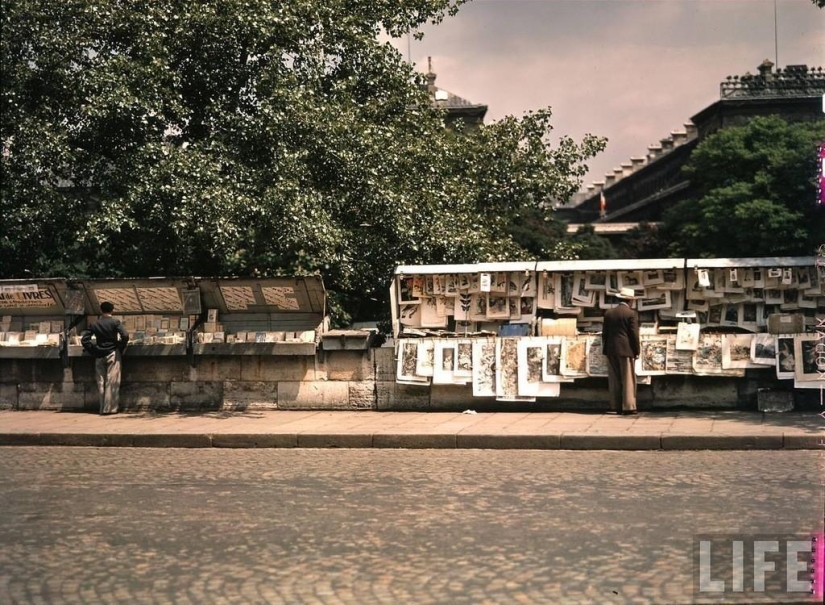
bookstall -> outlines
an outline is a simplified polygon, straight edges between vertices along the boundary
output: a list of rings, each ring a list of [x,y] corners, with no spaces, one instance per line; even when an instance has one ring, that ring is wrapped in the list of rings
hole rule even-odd
[[[471,388],[473,397],[492,397],[500,401],[535,401],[537,397],[556,397],[566,385],[580,379],[607,376],[606,358],[602,355],[601,327],[605,310],[619,302],[613,297],[622,287],[635,289],[640,322],[641,354],[635,371],[643,384],[660,375],[743,378],[749,373],[777,380],[793,379],[793,388],[813,388],[817,375],[815,348],[817,317],[825,318],[825,274],[813,257],[735,259],[635,259],[440,266],[402,266],[397,269],[391,291],[396,352],[396,379],[399,384],[426,385],[453,384]]]

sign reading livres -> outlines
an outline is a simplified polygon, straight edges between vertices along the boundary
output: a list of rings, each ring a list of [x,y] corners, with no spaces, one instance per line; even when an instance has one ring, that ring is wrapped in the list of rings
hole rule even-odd
[[[0,308],[45,308],[57,306],[57,302],[48,288],[24,287],[14,291],[7,287],[0,291]]]

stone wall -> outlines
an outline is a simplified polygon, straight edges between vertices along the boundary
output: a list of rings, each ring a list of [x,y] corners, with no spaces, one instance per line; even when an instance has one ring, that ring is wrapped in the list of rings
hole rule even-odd
[[[606,410],[607,379],[588,378],[562,385],[560,398],[542,399],[534,403],[508,403],[473,397],[470,386],[409,386],[396,383],[394,353],[390,347],[363,351],[320,351],[314,356],[200,356],[192,368],[184,357],[124,357],[120,404],[126,410],[216,410],[335,409],[461,411],[468,409],[479,411],[523,410],[527,411]],[[0,359],[0,409],[98,410],[93,358],[70,358],[70,367],[64,368],[60,359]],[[742,379],[683,376],[654,377],[652,386],[639,386],[639,409],[670,408],[676,406],[704,408],[756,408],[757,388],[778,386],[768,372],[761,371]]]

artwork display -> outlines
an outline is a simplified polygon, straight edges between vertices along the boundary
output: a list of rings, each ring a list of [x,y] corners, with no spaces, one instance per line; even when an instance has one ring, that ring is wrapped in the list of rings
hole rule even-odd
[[[715,267],[690,269],[600,270],[591,264],[592,270],[522,271],[488,269],[475,272],[399,276],[392,291],[399,334],[397,379],[412,384],[472,384],[473,395],[507,401],[525,401],[558,395],[559,385],[585,377],[607,377],[607,360],[601,352],[601,330],[605,311],[619,303],[615,295],[621,287],[632,287],[637,295],[642,348],[638,364],[640,384],[660,375],[743,376],[745,370],[775,368],[776,375],[805,385],[817,379],[822,369],[815,356],[815,339],[811,334],[767,335],[768,319],[774,314],[804,314],[803,325],[811,331],[819,314],[825,314],[824,272],[817,267]],[[248,292],[239,288],[223,293],[237,310],[254,303]],[[569,330],[544,330],[547,323],[570,322]]]

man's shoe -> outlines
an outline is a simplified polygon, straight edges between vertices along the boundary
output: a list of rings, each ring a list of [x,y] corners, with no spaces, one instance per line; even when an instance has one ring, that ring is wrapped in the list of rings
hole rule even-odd
[[[621,415],[637,415],[638,413],[638,411],[636,410],[632,410],[624,411],[624,409],[621,413]]]

